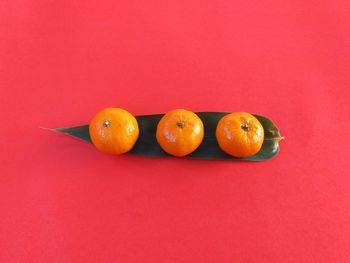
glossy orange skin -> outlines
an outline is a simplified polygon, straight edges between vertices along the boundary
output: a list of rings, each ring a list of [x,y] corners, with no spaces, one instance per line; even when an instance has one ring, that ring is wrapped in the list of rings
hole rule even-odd
[[[198,148],[202,141],[204,136],[204,131],[203,124],[200,118],[194,113],[190,111],[182,109],[178,109],[167,112],[162,118],[159,122],[157,127],[156,138],[159,144],[163,150],[170,154],[174,156],[181,157],[189,154]]]
[[[138,138],[139,134],[139,129],[137,121],[135,117],[127,111],[123,109],[119,108],[106,108],[95,115],[91,122],[90,121],[89,130],[90,136],[93,143],[99,151],[110,154],[117,155],[125,153],[131,150]]]
[[[256,117],[250,114],[245,112],[236,112],[227,115],[220,119],[217,126],[216,131],[216,135],[217,141],[221,149],[228,154],[238,158],[247,157],[255,154],[261,149],[264,139],[264,131],[263,127]]]

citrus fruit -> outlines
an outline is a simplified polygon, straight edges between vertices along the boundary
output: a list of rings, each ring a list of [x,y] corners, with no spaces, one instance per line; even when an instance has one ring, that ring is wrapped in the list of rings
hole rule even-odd
[[[189,154],[195,150],[201,143],[203,139],[204,135],[204,131],[203,124],[200,118],[194,113],[190,111],[183,109],[177,109],[168,112],[162,117],[157,126],[156,137],[159,144],[164,151],[174,156],[181,157]]]
[[[116,155],[125,153],[131,150],[138,138],[139,134],[139,130],[137,121],[135,117],[127,111],[123,109],[119,108],[106,108],[95,115],[90,123],[89,127],[89,131],[91,139],[93,143],[99,151],[106,153],[112,154]]]
[[[216,138],[220,148],[226,153],[235,157],[247,157],[256,154],[260,150],[264,140],[264,131],[263,127],[256,117],[250,114],[245,112],[234,112],[236,113],[231,113],[221,118],[217,125],[216,132]]]

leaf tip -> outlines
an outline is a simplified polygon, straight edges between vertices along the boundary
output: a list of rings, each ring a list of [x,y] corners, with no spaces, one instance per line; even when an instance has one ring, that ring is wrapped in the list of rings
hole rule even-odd
[[[52,131],[56,131],[56,129],[45,127],[41,126],[37,127],[40,129]]]

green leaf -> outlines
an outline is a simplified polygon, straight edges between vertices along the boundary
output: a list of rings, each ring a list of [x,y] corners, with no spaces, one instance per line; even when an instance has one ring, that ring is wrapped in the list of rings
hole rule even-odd
[[[196,112],[203,122],[205,128],[203,141],[199,147],[192,153],[185,157],[200,159],[218,159],[236,160],[263,161],[273,158],[279,151],[279,141],[284,138],[280,136],[278,128],[274,125],[272,121],[265,117],[259,115],[253,114],[261,123],[264,128],[265,137],[263,145],[260,151],[255,155],[245,158],[239,158],[233,157],[227,154],[220,149],[216,141],[215,132],[218,121],[225,115],[229,113],[221,112]],[[128,154],[150,157],[171,156],[163,151],[156,140],[156,130],[158,122],[164,114],[157,114],[155,115],[149,115],[135,116],[138,122],[140,132],[139,137],[134,147]],[[55,131],[75,137],[91,143],[88,125],[82,125],[84,126],[79,126],[55,129]]]

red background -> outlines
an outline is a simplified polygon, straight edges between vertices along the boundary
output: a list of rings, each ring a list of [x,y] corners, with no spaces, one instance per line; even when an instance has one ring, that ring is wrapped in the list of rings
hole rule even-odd
[[[0,262],[284,262],[350,262],[350,206],[349,123],[350,51],[350,5],[348,1],[329,0],[325,1],[295,0],[283,1],[209,0],[165,1],[161,0],[95,1],[1,0],[0,5],[0,108],[1,112],[0,179]],[[98,110],[110,106],[122,107],[135,114],[158,113],[181,107],[196,111],[247,111],[268,116],[278,125],[286,140],[281,143],[281,151],[275,159],[262,163],[176,159],[148,159],[125,155],[118,157],[103,155],[88,144],[38,128],[86,124]]]

